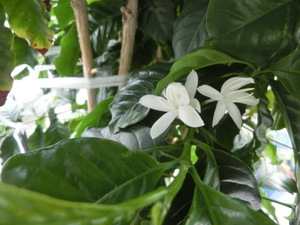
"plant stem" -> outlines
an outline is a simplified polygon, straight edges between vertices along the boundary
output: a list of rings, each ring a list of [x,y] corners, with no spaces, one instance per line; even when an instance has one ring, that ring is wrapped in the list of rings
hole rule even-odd
[[[267,197],[262,196],[262,199],[276,203],[284,206],[290,208],[290,209],[295,210],[295,208],[293,204],[289,204],[278,201]]]
[[[138,0],[128,0],[126,6],[121,8],[122,16],[122,37],[121,44],[122,42],[120,61],[119,69],[118,73],[121,75],[125,75],[129,73],[131,65],[132,59],[135,36],[137,24],[138,4]]]
[[[93,67],[93,58],[90,39],[88,24],[87,11],[87,5],[86,0],[71,0],[71,3],[74,11],[78,34],[80,46],[83,65],[83,71],[84,77],[88,79],[89,78],[93,77],[93,75],[91,71]],[[87,89],[88,109],[88,111],[91,111],[96,105],[97,104],[96,99],[96,90],[94,89]]]

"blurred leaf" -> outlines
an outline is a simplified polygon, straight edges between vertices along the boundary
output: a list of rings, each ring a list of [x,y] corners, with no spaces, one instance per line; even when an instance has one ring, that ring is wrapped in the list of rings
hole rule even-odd
[[[3,168],[1,176],[2,181],[11,184],[58,198],[75,201],[87,201],[110,204],[129,200],[141,195],[153,189],[161,175],[163,167],[158,165],[156,161],[148,155],[142,152],[136,151],[129,151],[127,148],[120,144],[109,140],[93,138],[82,138],[63,141],[53,146],[29,153],[16,156],[10,159]]]
[[[174,51],[176,60],[188,53],[195,49],[203,46],[204,41],[208,39],[206,28],[206,12],[209,0],[185,0],[183,6],[180,16],[176,20],[174,24],[174,34],[172,40],[172,44]]]
[[[20,153],[19,145],[11,133],[10,135],[6,137],[1,145],[0,152],[1,163],[2,165],[6,162],[8,158],[16,154]]]
[[[116,94],[113,101],[110,106],[110,108],[112,115],[112,119],[109,125],[111,126],[114,132],[117,132],[119,128],[124,128],[128,126],[136,123],[140,121],[145,118],[148,113],[149,109],[139,104],[139,99],[143,96],[147,94],[152,94],[154,93],[157,82],[169,72],[170,65],[167,63],[156,63],[150,67],[134,71],[131,75],[131,77],[127,84]]]
[[[299,2],[296,0],[290,0],[268,1],[257,0],[249,2],[245,0],[241,1],[229,0],[211,0],[207,12],[207,30],[211,40],[208,44],[214,48],[241,60],[245,60],[258,66],[264,66],[277,60],[291,51],[295,48],[297,43],[296,30],[299,23]]]
[[[74,20],[74,12],[71,6],[71,4],[70,0],[58,0],[57,3],[56,7],[53,8],[53,11],[58,21],[59,25],[62,29],[66,28],[67,25],[71,23],[70,22]]]
[[[86,115],[80,123],[75,129],[76,134],[75,137],[77,138],[81,136],[81,135],[87,127],[98,127],[99,121],[105,119],[105,115],[110,114],[109,108],[109,104],[112,102],[113,98],[113,96],[102,101],[98,104],[96,106],[93,110]]]
[[[297,189],[296,182],[291,178],[282,172],[278,165],[273,165],[269,164],[265,157],[262,161],[261,165],[257,172],[257,181],[260,187],[262,187],[280,191],[285,191],[291,193],[297,193]]]
[[[272,216],[274,220],[278,223],[278,220],[276,215],[275,208],[272,204],[272,202],[267,200],[263,198],[262,201],[262,205],[265,210],[267,210],[268,213]],[[261,190],[260,189],[260,193],[262,197],[267,197],[265,193]]]
[[[140,2],[140,6],[139,21],[138,20],[139,27],[144,33],[154,39],[157,43],[167,44],[171,42],[173,31],[173,22],[176,17],[176,6],[174,0],[163,0],[165,1],[157,0],[145,0]]]
[[[20,37],[29,40],[31,46],[36,49],[43,54],[51,47],[52,43],[53,33],[48,27],[48,21],[44,17],[45,9],[45,5],[42,1],[30,0],[16,0],[12,1],[0,0],[0,2],[3,6],[7,15],[10,26],[15,33]]]
[[[204,68],[210,66],[221,64],[229,65],[234,63],[238,63],[247,65],[251,67],[251,65],[246,62],[241,61],[233,58],[221,52],[215,50],[209,49],[201,49],[194,52],[186,54],[172,65],[171,70],[168,75],[161,80],[158,84],[156,90],[156,94],[160,94],[167,85],[172,82],[177,80],[184,75],[188,74],[192,70],[196,70]]]
[[[0,106],[1,106],[5,103],[7,94],[8,94],[9,90],[11,90],[13,82],[13,80],[10,75],[13,69],[14,69],[15,61],[15,56],[10,50],[13,44],[13,36],[9,29],[4,26],[5,18],[5,14],[0,0],[0,34],[1,32],[0,39],[0,72]]]
[[[37,58],[37,52],[31,47],[30,47],[28,43],[25,39],[15,36],[14,39],[13,48],[12,46],[12,51],[16,56],[16,65],[26,64],[32,67],[36,66],[38,62],[37,61],[36,56]]]
[[[275,225],[275,223],[266,215],[260,211],[255,211],[244,204],[229,197],[219,192],[207,185],[201,182],[195,190],[194,197],[191,209],[189,213],[188,219],[185,224],[190,225],[200,224],[215,225],[227,224],[236,225],[244,224],[246,220],[248,225]]]
[[[55,144],[60,141],[62,140],[70,137],[70,133],[66,126],[58,121],[57,119],[54,119],[51,123],[47,130],[45,132],[45,146],[49,146]]]
[[[54,61],[56,69],[58,73],[59,74],[63,76],[70,76],[68,77],[74,76],[75,71],[79,57],[80,53],[80,49],[78,39],[76,27],[76,23],[73,23],[67,34],[62,38],[60,43],[61,47],[61,51],[59,57],[57,57]]]
[[[159,144],[162,140],[159,140],[155,139],[155,141],[151,138],[150,133],[150,128],[148,127],[143,126],[139,125],[135,125],[123,131],[123,130],[115,134],[110,131],[109,127],[99,128],[90,128],[86,130],[85,131],[82,135],[82,137],[93,137],[109,139],[120,143],[124,145],[131,150],[142,150],[149,149],[153,148]]]
[[[29,137],[28,142],[28,146],[31,151],[34,150],[36,150],[45,147],[45,135],[43,131],[43,129],[41,125],[37,125],[37,126],[33,134]]]
[[[87,0],[88,5],[89,3],[88,10],[88,15],[89,25],[93,30],[100,24],[111,19],[112,18],[120,16],[121,14],[120,8],[125,5],[125,0]]]
[[[266,155],[271,161],[272,165],[276,165],[278,163],[277,160],[277,148],[276,146],[272,144],[268,144],[264,150],[264,151]]]
[[[295,157],[296,156],[300,148],[300,113],[299,115],[300,108],[300,104],[299,100],[294,97],[293,95],[289,94],[285,88],[278,82],[275,81],[271,83],[272,89],[274,93],[276,101],[280,110],[281,114],[290,138],[293,145],[294,153]]]
[[[279,60],[272,68],[272,72],[278,77],[279,81],[283,84],[287,91],[293,95],[293,96],[299,100],[300,100],[299,88],[300,78],[300,49],[298,49],[298,50]]]
[[[299,225],[300,223],[300,202],[299,202],[295,209],[295,215],[293,219],[291,220],[289,224],[292,225]]]

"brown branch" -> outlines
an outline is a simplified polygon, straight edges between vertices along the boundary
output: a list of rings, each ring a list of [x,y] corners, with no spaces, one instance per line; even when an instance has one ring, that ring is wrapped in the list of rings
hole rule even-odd
[[[119,72],[117,72],[121,75],[125,75],[129,73],[131,65],[132,59],[135,36],[137,24],[138,4],[138,0],[128,0],[126,4],[126,6],[121,8],[122,16],[122,24],[123,22],[122,31],[122,38],[121,43],[122,41],[121,54],[120,59]]]
[[[93,75],[91,71],[93,67],[93,59],[91,45],[88,25],[87,10],[87,5],[86,0],[71,0],[71,3],[74,11],[78,34],[81,51],[81,55],[83,64],[83,69],[84,77],[88,79],[89,78],[93,77]],[[88,89],[87,91],[88,105],[88,111],[91,111],[96,105],[97,104],[96,99],[96,93],[95,89]]]

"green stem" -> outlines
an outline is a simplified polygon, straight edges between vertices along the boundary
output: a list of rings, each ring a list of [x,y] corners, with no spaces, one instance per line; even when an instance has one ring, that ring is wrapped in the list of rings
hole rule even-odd
[[[262,196],[262,199],[276,203],[284,206],[289,208],[293,210],[295,210],[295,206],[293,204],[289,204],[278,201],[267,197]]]

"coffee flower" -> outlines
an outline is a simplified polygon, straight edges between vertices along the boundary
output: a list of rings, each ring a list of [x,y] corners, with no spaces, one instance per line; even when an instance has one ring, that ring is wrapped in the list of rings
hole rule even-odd
[[[156,110],[166,112],[166,113],[157,120],[153,125],[150,131],[150,134],[153,139],[157,137],[163,133],[171,124],[177,117],[179,119],[189,127],[199,127],[204,125],[203,121],[198,113],[201,110],[199,101],[193,96],[195,96],[198,83],[198,77],[196,71],[191,71],[187,77],[185,85],[180,84],[182,83],[174,82],[170,83],[167,87],[162,93],[163,97],[159,96],[151,95],[145,95],[140,99],[139,103],[146,107]]]
[[[234,103],[240,103],[250,105],[257,105],[259,100],[254,98],[252,94],[247,92],[253,90],[253,88],[238,89],[246,85],[254,82],[252,78],[233,77],[227,80],[222,86],[220,92],[210,86],[206,85],[201,86],[197,89],[201,94],[210,98],[209,102],[217,101],[217,103],[213,118],[212,126],[216,126],[227,111],[230,116],[239,129],[242,124],[242,118],[240,112],[238,108]]]

